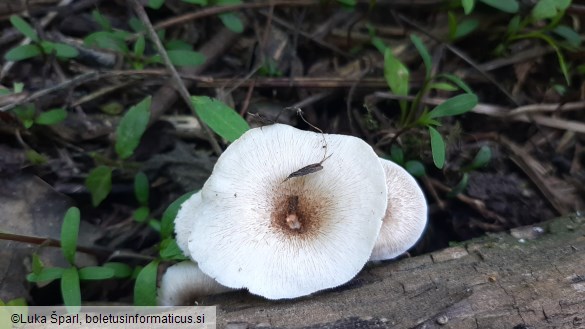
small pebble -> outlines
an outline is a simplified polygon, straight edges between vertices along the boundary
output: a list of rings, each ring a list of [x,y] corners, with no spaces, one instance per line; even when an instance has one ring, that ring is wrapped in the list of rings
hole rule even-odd
[[[440,325],[444,325],[447,324],[449,319],[448,318],[446,315],[441,315],[443,316],[438,317],[436,321],[436,323]]]

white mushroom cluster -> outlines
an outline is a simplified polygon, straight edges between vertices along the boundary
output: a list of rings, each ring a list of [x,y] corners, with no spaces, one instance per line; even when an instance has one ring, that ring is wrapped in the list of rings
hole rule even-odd
[[[368,260],[380,260],[393,258],[403,253],[416,243],[426,224],[427,208],[424,196],[416,182],[405,170],[393,163],[379,158],[368,144],[356,137],[302,131],[286,125],[276,124],[250,130],[228,147],[218,160],[211,175],[200,192],[195,194],[182,205],[175,222],[177,244],[196,264],[191,265],[197,278],[192,280],[194,285],[215,280],[221,286],[237,289],[245,288],[252,293],[270,299],[295,298],[344,284],[353,278],[363,267]],[[169,282],[176,282],[172,266],[166,273],[158,295],[162,305],[175,303],[179,300],[168,296]]]

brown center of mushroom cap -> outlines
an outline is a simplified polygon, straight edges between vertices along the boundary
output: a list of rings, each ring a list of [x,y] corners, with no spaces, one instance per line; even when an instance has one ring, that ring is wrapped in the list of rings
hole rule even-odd
[[[285,236],[292,238],[308,238],[319,232],[327,223],[331,207],[329,202],[330,198],[325,191],[314,189],[307,189],[305,184],[298,184],[305,178],[299,178],[297,182],[286,183],[275,191],[272,204],[271,219],[271,227]]]

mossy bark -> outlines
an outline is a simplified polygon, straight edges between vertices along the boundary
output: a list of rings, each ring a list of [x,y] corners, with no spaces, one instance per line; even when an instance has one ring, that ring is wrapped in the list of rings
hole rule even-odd
[[[585,328],[585,217],[570,216],[538,225],[545,232],[533,240],[524,239],[505,233],[489,236],[430,254],[388,263],[367,266],[357,277],[344,286],[303,298],[287,301],[270,301],[241,292],[232,293],[206,298],[204,305],[217,304],[219,328],[404,328]]]

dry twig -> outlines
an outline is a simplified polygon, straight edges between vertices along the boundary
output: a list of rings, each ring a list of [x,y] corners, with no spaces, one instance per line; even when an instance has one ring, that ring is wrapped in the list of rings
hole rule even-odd
[[[170,60],[167,53],[149,19],[142,5],[136,0],[131,0],[133,6],[138,16],[145,26],[146,26],[149,37],[153,41],[167,68],[171,72],[172,78],[181,96],[194,115],[200,123],[203,128],[204,132],[214,151],[219,156],[222,152],[221,148],[208,126],[202,123],[190,98],[190,95],[186,87],[174,66]]]

